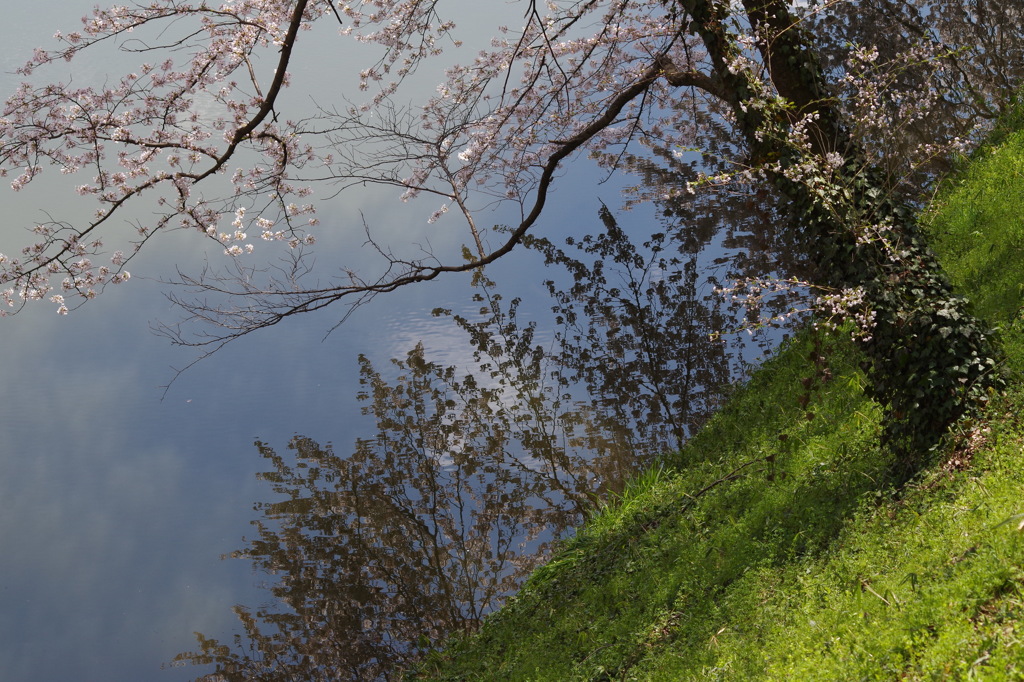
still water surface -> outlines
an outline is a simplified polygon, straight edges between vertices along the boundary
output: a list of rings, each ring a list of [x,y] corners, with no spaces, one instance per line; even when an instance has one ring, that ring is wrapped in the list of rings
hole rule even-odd
[[[241,340],[182,374],[166,392],[162,388],[194,355],[149,332],[152,320],[174,316],[156,279],[176,262],[197,264],[187,239],[170,238],[160,257],[138,263],[133,281],[62,319],[45,303],[0,324],[4,354],[0,373],[5,399],[0,418],[0,497],[5,507],[0,527],[0,679],[13,681],[186,680],[209,669],[168,666],[176,654],[195,648],[194,631],[227,642],[240,630],[232,607],[273,605],[273,577],[254,570],[248,561],[221,559],[257,534],[250,523],[266,512],[253,507],[275,496],[257,474],[269,470],[254,441],[283,454],[296,433],[335,447],[335,455],[352,453],[356,439],[374,436],[373,421],[360,415],[357,356],[364,354],[381,370],[421,342],[430,361],[467,367],[471,359],[464,335],[449,322],[431,317],[430,309],[444,307],[468,314],[480,307],[470,301],[468,277],[454,277],[376,300],[326,337],[340,311],[296,320]],[[58,28],[70,28],[93,2],[27,2],[9,10],[0,31],[3,69],[8,72]],[[616,203],[614,182],[597,187],[595,172],[571,175],[551,206],[543,228],[553,234],[599,229],[599,196]],[[517,254],[489,272],[507,294],[524,296],[526,312],[544,319],[550,303],[540,283],[547,275],[537,254]],[[7,220],[0,229],[0,251],[21,247],[20,227],[38,219],[38,204],[53,206],[54,196],[35,194],[13,200],[3,193]],[[656,219],[653,210],[637,209],[623,225],[648,233]],[[0,81],[8,92],[17,81],[6,75]],[[550,332],[541,325],[537,341],[550,340]],[[337,217],[355,209],[338,207]]]

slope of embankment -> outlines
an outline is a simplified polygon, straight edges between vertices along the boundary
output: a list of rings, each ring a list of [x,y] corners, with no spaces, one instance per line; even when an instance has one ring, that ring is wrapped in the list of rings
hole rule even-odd
[[[936,248],[952,278],[980,316],[999,329],[1009,387],[1004,395],[994,395],[983,419],[958,425],[921,475],[899,490],[889,482],[890,457],[879,445],[879,409],[863,395],[858,355],[849,340],[809,330],[767,363],[685,449],[639,477],[624,497],[598,514],[478,632],[434,654],[412,678],[444,680],[851,680],[1024,679],[1024,379],[1024,132],[1006,134],[948,183],[925,215]]]

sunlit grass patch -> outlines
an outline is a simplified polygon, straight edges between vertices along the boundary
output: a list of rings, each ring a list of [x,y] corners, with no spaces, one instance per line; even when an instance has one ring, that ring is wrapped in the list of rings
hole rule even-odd
[[[978,159],[947,185],[944,192],[926,216],[931,231],[933,244],[945,269],[961,292],[971,300],[977,314],[1002,330],[1009,368],[1018,373],[1024,371],[1024,321],[1021,316],[1024,305],[1024,130],[1006,137],[1004,144]]]
[[[858,352],[848,340],[806,332],[757,372],[687,446],[635,480],[618,501],[605,507],[477,634],[434,654],[418,672],[423,678],[454,680],[1024,680],[1024,413],[1024,133],[1016,133],[949,183],[927,216],[936,249],[956,286],[1000,333],[1009,385],[1004,395],[992,395],[985,415],[957,424],[930,467],[905,486],[894,486],[888,477],[890,457],[879,445],[879,408],[863,396]]]

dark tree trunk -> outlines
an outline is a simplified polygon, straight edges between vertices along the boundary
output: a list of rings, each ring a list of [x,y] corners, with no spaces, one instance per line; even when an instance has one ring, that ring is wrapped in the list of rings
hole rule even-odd
[[[996,384],[994,352],[985,326],[970,314],[965,300],[956,296],[922,234],[914,211],[890,197],[882,172],[872,166],[851,135],[836,101],[832,99],[814,49],[785,2],[778,0],[742,0],[774,91],[788,103],[783,109],[761,107],[753,74],[728,67],[737,54],[724,20],[727,5],[709,0],[682,2],[694,20],[740,130],[760,167],[796,208],[809,256],[816,266],[815,284],[830,288],[863,288],[866,304],[875,314],[874,326],[862,340],[872,396],[885,407],[885,439],[898,450],[900,475],[911,476],[949,426],[985,398],[987,388]],[[830,154],[834,164],[826,195],[820,186],[786,173],[814,156],[822,160]],[[785,138],[799,120],[807,128],[807,146],[800,150]]]

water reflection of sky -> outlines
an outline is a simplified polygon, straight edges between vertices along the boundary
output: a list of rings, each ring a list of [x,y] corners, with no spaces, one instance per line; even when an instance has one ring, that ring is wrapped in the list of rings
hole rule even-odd
[[[264,603],[269,597],[244,561],[222,561],[219,556],[240,547],[254,515],[252,505],[268,495],[254,474],[266,468],[252,444],[256,438],[282,448],[294,433],[337,443],[339,452],[369,430],[356,402],[358,353],[368,354],[379,368],[423,341],[430,360],[468,368],[472,360],[461,331],[429,312],[439,306],[467,312],[480,307],[468,302],[468,277],[453,277],[373,301],[325,338],[339,311],[297,319],[241,340],[182,375],[165,395],[161,389],[193,355],[150,333],[149,323],[171,313],[157,282],[139,276],[64,319],[47,302],[0,324],[4,356],[0,372],[5,401],[0,417],[0,497],[5,509],[0,521],[0,669],[3,680],[180,680],[196,676],[196,669],[160,670],[175,654],[194,647],[194,630],[227,642],[237,627],[232,605]],[[38,1],[6,9],[0,62],[9,71],[58,28],[67,29],[94,1]],[[597,226],[598,195],[613,203],[615,191],[574,173],[550,202],[544,228],[552,233],[575,231],[582,222]],[[0,252],[22,247],[21,226],[37,218],[37,205],[54,205],[46,186],[13,199],[3,192],[6,222],[0,227]],[[491,271],[508,296],[540,294],[545,275],[535,254],[514,254]],[[199,263],[192,239],[178,234],[131,268],[136,275],[167,273],[173,262]],[[395,214],[389,225],[388,200],[381,195],[371,202],[383,224],[400,240],[412,233],[405,214]],[[325,225],[356,221],[356,208],[341,206],[323,215]],[[431,241],[438,248],[458,248],[459,242],[434,232]],[[353,242],[326,238],[327,249],[348,249]],[[650,213],[638,210],[631,220],[655,220]],[[533,311],[542,314],[549,304],[544,299]],[[7,92],[16,78],[0,78]]]
[[[221,555],[239,547],[253,517],[252,504],[267,493],[254,476],[265,467],[252,444],[256,437],[283,445],[296,431],[348,443],[359,433],[355,394],[356,354],[366,352],[384,361],[417,335],[409,331],[441,298],[424,307],[423,294],[380,302],[322,341],[330,319],[301,321],[241,342],[183,375],[161,401],[162,387],[191,356],[150,333],[149,322],[169,311],[157,285],[140,278],[63,319],[47,303],[3,323],[0,380],[5,398],[0,418],[0,497],[5,509],[0,521],[0,678],[12,681],[171,680],[195,677],[196,669],[160,670],[175,654],[194,647],[193,630],[229,640],[237,625],[231,606],[267,600],[246,562],[220,560]],[[58,28],[68,29],[94,2],[33,2],[6,8],[0,62],[9,73]],[[55,207],[46,187],[15,198],[5,191],[0,251],[13,251],[23,246],[22,226],[38,218],[38,206]],[[188,260],[189,242],[171,239],[162,258]],[[0,78],[6,93],[17,83],[16,75]],[[442,348],[447,342],[440,331],[427,345]]]
[[[4,587],[0,594],[2,659],[7,680],[89,680],[190,679],[195,669],[158,671],[159,665],[194,646],[193,630],[226,641],[238,630],[233,604],[259,605],[271,598],[260,588],[266,577],[253,574],[245,561],[220,561],[221,555],[243,546],[242,536],[251,536],[252,504],[268,497],[268,488],[254,479],[266,466],[251,443],[258,438],[281,449],[295,433],[334,443],[344,453],[357,437],[371,435],[373,426],[359,414],[356,355],[366,353],[380,369],[422,341],[429,359],[447,365],[472,366],[463,331],[429,313],[437,305],[469,313],[480,306],[468,302],[466,277],[454,277],[374,301],[325,338],[334,318],[329,313],[297,319],[241,340],[182,375],[162,400],[161,388],[191,356],[149,332],[149,321],[168,312],[157,284],[139,279],[63,319],[46,305],[2,324],[7,361],[0,365],[0,380],[8,397],[2,418],[4,442],[0,451],[5,475],[0,482],[6,512],[0,525]],[[508,298],[515,293],[538,294],[545,274],[535,254],[515,254],[491,270]],[[554,228],[582,213],[555,203],[550,219]],[[581,212],[596,217],[597,198]],[[540,298],[533,311],[542,312],[548,301]]]

